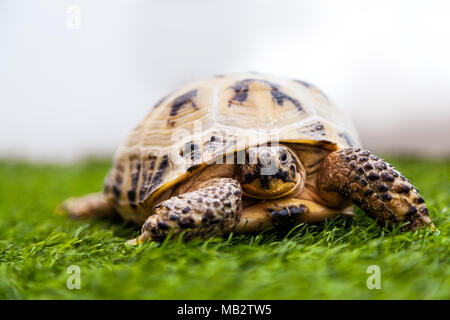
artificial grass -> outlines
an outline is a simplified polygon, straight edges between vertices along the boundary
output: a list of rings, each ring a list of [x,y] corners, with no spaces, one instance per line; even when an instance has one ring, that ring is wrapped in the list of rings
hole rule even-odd
[[[0,298],[5,299],[384,299],[450,299],[449,218],[450,182],[450,160],[431,160],[388,158],[419,189],[426,200],[432,219],[441,232],[437,235],[425,229],[407,233],[383,230],[360,211],[352,221],[337,219],[315,226],[302,225],[288,233],[270,231],[257,235],[233,235],[228,238],[184,243],[176,239],[159,244],[149,243],[135,247],[126,245],[124,241],[137,235],[140,228],[117,221],[73,221],[63,216],[55,215],[55,208],[64,198],[100,190],[110,161],[90,160],[73,165],[34,164],[9,160],[0,160]],[[381,290],[369,290],[365,284],[369,276],[366,272],[368,265],[379,265],[381,272]],[[81,289],[69,290],[65,284],[69,276],[66,272],[69,265],[78,265],[81,271]]]

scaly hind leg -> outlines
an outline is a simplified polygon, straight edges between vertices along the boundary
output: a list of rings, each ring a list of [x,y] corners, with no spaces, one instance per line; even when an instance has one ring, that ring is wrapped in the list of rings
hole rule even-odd
[[[67,212],[68,216],[75,219],[87,219],[96,218],[98,219],[110,217],[116,215],[116,212],[109,199],[109,198],[102,193],[93,193],[80,197],[74,198],[70,198],[63,202],[58,211]]]
[[[259,231],[273,227],[283,226],[286,227],[293,227],[301,223],[318,223],[323,221],[340,215],[345,216],[352,216],[352,209],[348,208],[341,210],[330,208],[319,204],[315,202],[296,198],[284,198],[275,200],[261,202],[244,209],[241,218],[234,231],[239,232],[252,232]]]

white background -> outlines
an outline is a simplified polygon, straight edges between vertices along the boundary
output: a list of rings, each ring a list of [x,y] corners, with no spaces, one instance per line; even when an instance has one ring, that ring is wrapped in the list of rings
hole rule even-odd
[[[366,147],[377,152],[416,153],[438,155],[450,155],[450,1],[262,1],[185,1],[89,0],[84,1],[48,0],[0,0],[0,155],[45,160],[70,160],[93,154],[108,156],[159,98],[175,88],[190,81],[228,72],[253,71],[283,75],[308,81],[323,89],[332,100],[351,115]],[[72,5],[79,6],[81,14],[80,30],[67,28],[67,8]]]

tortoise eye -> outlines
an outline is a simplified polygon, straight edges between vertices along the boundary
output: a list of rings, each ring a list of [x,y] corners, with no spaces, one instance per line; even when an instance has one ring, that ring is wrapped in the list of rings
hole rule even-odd
[[[280,159],[282,163],[285,163],[287,159],[287,153],[285,152],[284,151],[281,155]]]

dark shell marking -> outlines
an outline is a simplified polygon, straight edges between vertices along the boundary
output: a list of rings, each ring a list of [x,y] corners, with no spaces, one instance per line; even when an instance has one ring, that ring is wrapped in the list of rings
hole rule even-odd
[[[111,174],[114,173],[114,175],[112,183],[112,189],[109,184],[109,180],[110,176],[106,181],[105,186],[105,192],[110,190],[112,191],[113,199],[115,203],[119,203],[122,191],[123,175],[125,170],[121,160],[114,164],[114,166],[115,170],[111,171],[110,175]]]
[[[349,198],[369,215],[383,225],[386,223],[391,226],[399,224],[405,224],[401,229],[410,230],[431,223],[426,205],[416,189],[406,180],[402,180],[402,175],[382,159],[373,155],[368,151],[357,148],[347,148],[332,153],[325,159],[320,176],[320,188],[327,191],[335,191]],[[356,166],[355,163],[363,163],[361,167]]]
[[[182,95],[174,99],[170,108],[169,118],[167,120],[167,124],[172,127],[174,127],[176,122],[176,117],[179,111],[189,105],[195,110],[199,109],[196,102],[195,101],[198,92],[197,88],[193,90],[189,91]]]
[[[164,180],[164,176],[168,173],[169,168],[169,156],[165,155],[161,157],[151,154],[146,158],[142,162],[139,156],[135,154],[130,154],[129,164],[130,188],[127,190],[122,190],[123,176],[118,170],[115,170],[114,182],[111,189],[108,180],[105,184],[105,189],[111,190],[115,203],[119,204],[122,192],[122,191],[126,192],[126,196],[130,207],[135,208],[140,205],[161,185]]]
[[[141,165],[137,156],[132,156],[129,163],[130,164],[131,184],[130,189],[129,189],[127,194],[130,206],[133,208],[136,208],[137,204],[136,200],[138,183],[139,178],[141,169]]]
[[[197,96],[198,90],[194,89],[180,96],[175,99],[174,100],[171,107],[170,116],[174,116],[177,115],[178,111],[182,108],[189,104],[194,108],[196,108],[196,104],[193,98]]]
[[[156,188],[160,186],[163,179],[164,174],[167,172],[169,163],[169,159],[168,155],[164,155],[155,174],[154,175],[148,187],[147,196],[151,194]]]
[[[142,232],[150,231],[152,240],[162,240],[171,232],[178,234],[186,230],[185,238],[200,237],[207,237],[213,235],[222,235],[231,231],[240,219],[242,205],[241,201],[241,192],[239,183],[233,179],[227,178],[217,178],[212,180],[210,186],[169,199],[158,204],[155,208],[155,214],[149,217],[142,228]],[[224,194],[223,201],[216,200],[215,198],[220,192]]]
[[[154,172],[155,164],[157,160],[156,156],[152,154],[148,155],[148,159],[144,160],[142,175],[141,186],[139,192],[139,203],[143,203],[142,202],[145,198],[147,194],[147,190],[149,189],[150,183]]]
[[[327,135],[324,125],[319,121],[317,121],[306,125],[302,128],[298,129],[303,133],[309,135],[313,137],[322,137]]]
[[[112,188],[112,190],[115,202],[118,203],[120,198],[121,192],[121,186],[123,179],[121,175],[119,174],[117,174],[115,178],[115,182]]]
[[[256,82],[261,83],[269,87],[272,98],[279,106],[283,106],[285,100],[287,100],[294,104],[298,111],[302,111],[303,108],[300,102],[296,99],[288,95],[281,90],[279,85],[272,82],[266,80],[254,79],[245,79],[235,83],[230,89],[234,90],[234,96],[230,99],[228,107],[233,103],[241,105],[247,100],[250,91],[249,86],[252,83]]]

